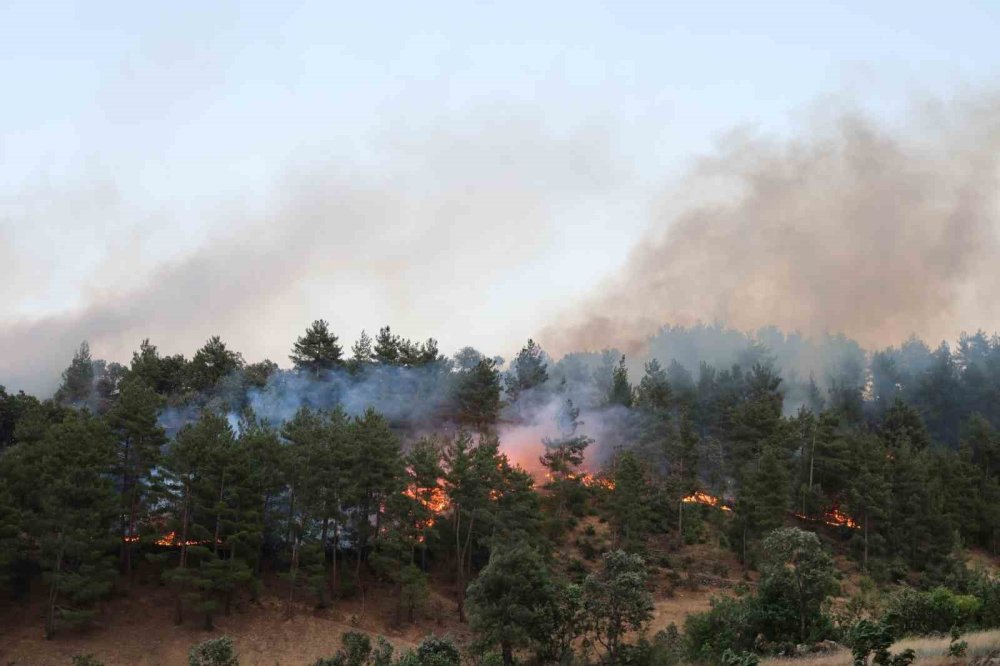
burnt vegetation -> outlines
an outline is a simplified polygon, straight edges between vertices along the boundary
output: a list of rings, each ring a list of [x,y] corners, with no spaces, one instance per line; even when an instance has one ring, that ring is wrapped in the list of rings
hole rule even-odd
[[[432,339],[414,343],[386,327],[345,349],[325,321],[316,321],[293,343],[288,370],[268,360],[250,363],[215,336],[190,358],[164,355],[145,340],[127,365],[93,359],[86,343],[79,347],[51,400],[0,390],[0,567],[5,606],[44,602],[45,636],[93,621],[105,600],[153,580],[171,591],[163,622],[198,622],[208,629],[239,604],[278,594],[284,614],[392,596],[391,625],[403,626],[431,613],[453,614],[475,637],[467,646],[432,637],[416,650],[394,655],[391,644],[348,633],[343,651],[318,664],[459,664],[461,648],[474,663],[585,664],[752,663],[755,656],[827,639],[849,642],[861,659],[896,660],[887,650],[892,636],[1000,626],[1000,584],[991,572],[969,568],[968,552],[1000,555],[1000,338],[977,333],[933,350],[917,339],[870,354],[842,336],[811,341],[768,329],[751,336],[717,327],[665,328],[649,341],[640,371],[618,351],[570,354],[555,362],[533,340],[508,364],[467,347],[448,359]],[[713,579],[737,588],[682,626],[646,636],[663,572],[676,585],[684,548],[705,541],[735,554],[743,570],[736,581],[720,571]],[[830,599],[841,594],[835,554],[863,576],[863,591],[835,608]],[[432,608],[431,590],[447,595],[451,609]],[[548,433],[523,446],[526,427]],[[570,545],[583,559],[561,557]]]

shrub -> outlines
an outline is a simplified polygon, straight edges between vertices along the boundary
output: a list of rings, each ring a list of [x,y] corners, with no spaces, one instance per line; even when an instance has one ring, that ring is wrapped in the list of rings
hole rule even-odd
[[[893,656],[889,649],[894,640],[891,628],[884,623],[862,620],[853,625],[846,633],[846,640],[852,651],[854,666],[867,666],[871,656],[871,664],[878,666],[908,666],[915,660],[915,653],[911,648]]]
[[[758,626],[756,619],[758,613],[756,597],[741,598],[721,597],[713,599],[711,609],[706,612],[689,615],[685,620],[684,651],[688,659],[695,662],[719,662],[726,651],[743,652],[753,650]]]
[[[397,662],[397,666],[461,666],[461,655],[459,650],[451,639],[447,637],[441,638],[431,635],[423,640],[417,648],[408,652]],[[497,663],[491,658],[482,657],[478,663],[482,665]],[[502,664],[502,657],[498,663]]]
[[[207,640],[192,647],[189,652],[189,666],[238,666],[239,662],[232,639],[226,635],[218,638]]]
[[[959,595],[944,587],[937,587],[926,593],[905,587],[890,595],[883,620],[891,627],[897,636],[936,633],[946,633],[953,627],[966,629],[975,627],[983,604],[978,597],[970,595]]]
[[[957,628],[953,628],[951,634],[951,638],[947,652],[947,656],[955,658],[965,658],[968,648],[968,642],[959,640],[961,637],[961,633]]]
[[[72,658],[72,666],[104,666],[104,663],[96,658],[93,654],[87,654],[83,655],[74,655]]]
[[[1000,579],[991,577],[985,574],[979,574],[970,584],[970,591],[980,602],[980,606],[977,621],[979,628],[993,628],[1000,627]]]
[[[746,651],[736,653],[732,650],[728,649],[723,653],[721,661],[724,666],[758,666],[759,662],[759,657],[754,653]]]

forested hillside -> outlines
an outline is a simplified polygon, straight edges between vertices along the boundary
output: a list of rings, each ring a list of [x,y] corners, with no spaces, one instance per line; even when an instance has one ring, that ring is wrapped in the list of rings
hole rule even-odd
[[[95,359],[81,344],[52,399],[0,392],[0,565],[6,582],[0,603],[10,609],[44,606],[38,627],[50,638],[86,630],[115,601],[153,579],[171,595],[162,623],[198,623],[208,629],[243,604],[278,594],[282,617],[350,601],[365,610],[392,596],[390,625],[404,626],[427,614],[434,591],[444,591],[453,617],[472,631],[468,644],[436,639],[401,655],[358,634],[324,664],[456,664],[460,649],[472,663],[672,664],[683,661],[738,663],[830,638],[890,659],[882,643],[903,635],[1000,626],[1000,583],[990,569],[969,566],[970,552],[987,562],[1000,554],[1000,340],[980,333],[932,349],[917,339],[870,353],[842,336],[813,340],[768,329],[749,335],[714,326],[663,329],[633,361],[616,350],[574,353],[555,360],[530,340],[509,364],[467,347],[446,358],[433,339],[416,343],[384,328],[373,338],[363,333],[348,350],[321,319],[291,345],[288,370],[269,360],[249,362],[215,336],[190,357],[165,355],[145,340],[127,365]],[[647,636],[661,577],[677,576],[676,554],[700,542],[731,552],[742,568],[736,590],[682,625]],[[848,564],[862,583],[855,595],[838,582]]]

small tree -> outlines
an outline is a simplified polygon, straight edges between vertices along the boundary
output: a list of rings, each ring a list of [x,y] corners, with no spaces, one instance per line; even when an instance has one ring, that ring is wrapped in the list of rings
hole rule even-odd
[[[627,632],[642,630],[652,617],[653,605],[651,594],[646,590],[647,573],[644,561],[640,556],[618,550],[604,554],[601,570],[586,577],[583,586],[584,605],[588,618],[588,632],[592,643],[604,649],[603,662],[609,664],[618,664],[624,638]]]
[[[189,666],[239,666],[238,656],[232,639],[226,635],[218,638],[207,640],[192,647],[189,652]]]
[[[547,621],[551,616],[550,610],[554,597],[554,590],[546,567],[537,551],[520,545],[510,550],[494,553],[489,563],[467,590],[471,625],[484,646],[500,646],[505,666],[513,664],[513,649],[526,647],[544,638],[547,633]]]
[[[791,601],[797,617],[799,641],[805,641],[822,617],[822,607],[828,596],[836,590],[833,562],[829,554],[822,547],[816,534],[792,527],[774,530],[765,539],[762,545],[762,556],[760,593],[763,600]]]

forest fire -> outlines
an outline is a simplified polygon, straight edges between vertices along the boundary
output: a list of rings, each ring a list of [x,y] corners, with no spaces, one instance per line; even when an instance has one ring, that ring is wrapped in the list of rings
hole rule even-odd
[[[175,532],[171,531],[155,541],[154,540],[155,545],[166,547],[177,547],[203,545],[211,542],[209,541],[189,540],[185,541],[181,541]]]
[[[578,481],[584,486],[588,488],[595,488],[607,490],[614,490],[615,486],[614,480],[606,477],[596,476],[587,472],[582,473],[569,473],[565,475],[565,480]],[[544,476],[546,483],[551,483],[557,479],[551,472],[546,472]]]
[[[450,504],[448,498],[443,489],[439,486],[428,488],[418,488],[413,484],[403,490],[402,494],[417,501],[420,505],[429,510],[430,514],[427,518],[417,521],[416,527],[422,531],[434,526],[438,516],[447,510]],[[418,542],[424,543],[426,537],[422,534],[418,538]]]
[[[851,529],[860,529],[861,527],[853,518],[841,511],[837,505],[835,505],[820,516],[809,516],[799,513],[792,514],[798,519],[810,522],[820,522],[833,527],[847,527]]]
[[[700,491],[697,491],[682,498],[682,503],[695,503],[718,508],[726,512],[730,512],[733,510],[724,504],[723,501],[716,497],[707,494]]]
[[[180,541],[174,531],[170,531],[153,542],[156,546],[167,547],[174,547],[202,545],[210,543],[210,541],[189,540],[185,542]],[[141,538],[137,535],[131,535],[123,538],[124,543],[138,543]]]
[[[597,477],[589,473],[585,473],[579,477],[583,485],[589,488],[594,487],[609,490],[615,490],[615,480],[604,477]]]
[[[426,508],[435,514],[439,514],[443,512],[448,508],[449,504],[448,498],[443,490],[439,485],[431,488],[419,488],[412,485],[403,490],[404,495],[418,501]]]

